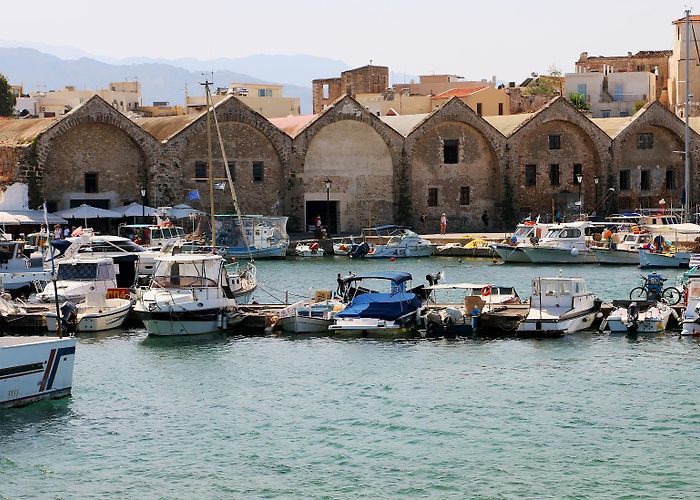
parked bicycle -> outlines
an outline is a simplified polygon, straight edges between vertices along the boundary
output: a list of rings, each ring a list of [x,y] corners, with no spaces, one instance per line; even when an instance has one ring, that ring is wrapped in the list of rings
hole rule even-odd
[[[681,292],[673,286],[665,288],[663,286],[666,279],[657,273],[651,273],[646,276],[640,276],[644,281],[643,286],[632,289],[629,296],[631,300],[659,300],[663,301],[669,305],[676,305],[681,299]]]

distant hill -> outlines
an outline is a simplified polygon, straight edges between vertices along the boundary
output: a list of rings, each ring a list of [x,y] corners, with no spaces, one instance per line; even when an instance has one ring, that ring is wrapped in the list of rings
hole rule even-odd
[[[87,57],[65,60],[34,48],[0,48],[0,70],[11,83],[23,84],[26,91],[59,89],[67,85],[74,85],[79,88],[103,88],[110,82],[138,79],[142,86],[142,96],[144,104],[149,104],[153,101],[168,101],[174,104],[184,104],[184,88],[188,88],[191,95],[203,95],[199,83],[204,73],[214,70],[214,86],[226,86],[231,82],[241,82],[258,83],[262,82],[279,83],[285,85],[285,96],[301,98],[302,113],[310,113],[312,108],[310,83],[312,79],[335,76],[348,67],[344,62],[310,56],[279,56],[259,55],[236,59],[219,59],[208,61],[193,59],[181,59],[172,61],[141,58],[129,58],[114,64]]]

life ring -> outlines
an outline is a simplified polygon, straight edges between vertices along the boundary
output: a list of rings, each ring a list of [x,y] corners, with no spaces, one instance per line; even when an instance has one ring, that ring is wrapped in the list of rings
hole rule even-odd
[[[315,253],[320,247],[320,244],[317,242],[312,242],[309,247],[311,251]]]
[[[484,296],[490,296],[491,294],[491,287],[489,286],[485,286],[481,291],[481,295]]]

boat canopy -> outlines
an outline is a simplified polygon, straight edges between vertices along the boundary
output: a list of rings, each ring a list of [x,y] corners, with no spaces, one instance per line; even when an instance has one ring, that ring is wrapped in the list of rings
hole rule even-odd
[[[365,279],[380,279],[389,280],[394,282],[398,284],[411,280],[412,278],[411,274],[407,272],[399,271],[379,271],[381,272],[366,273],[364,274],[354,275],[350,277],[350,281],[357,281]]]
[[[392,321],[396,320],[410,311],[415,310],[421,305],[421,301],[415,294],[411,293],[392,294],[386,293],[366,293],[355,297],[352,301],[346,308],[335,315],[336,318],[375,318],[383,320]]]

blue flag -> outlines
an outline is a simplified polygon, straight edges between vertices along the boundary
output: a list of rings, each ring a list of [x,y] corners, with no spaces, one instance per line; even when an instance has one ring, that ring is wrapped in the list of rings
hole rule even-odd
[[[195,189],[187,193],[187,200],[189,201],[198,200],[201,198],[197,189]]]

